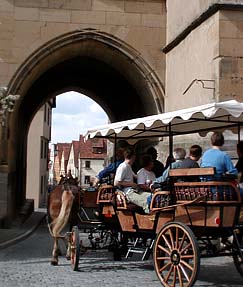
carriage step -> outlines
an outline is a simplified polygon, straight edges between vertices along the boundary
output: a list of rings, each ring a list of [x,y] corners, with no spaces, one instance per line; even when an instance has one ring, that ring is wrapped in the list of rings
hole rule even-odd
[[[142,259],[142,261],[147,260],[149,257],[152,249],[149,247],[148,247],[144,249],[134,248],[129,248],[125,257],[126,259],[133,256],[134,253],[141,254],[143,254]]]
[[[146,260],[150,258],[149,257],[152,251],[154,240],[152,240],[148,246],[141,247],[137,245],[139,245],[139,241],[140,240],[136,239],[134,244],[132,245],[134,246],[129,247],[127,253],[125,257],[127,259],[128,257],[132,257],[133,253],[142,254],[143,254],[142,259],[142,260]]]

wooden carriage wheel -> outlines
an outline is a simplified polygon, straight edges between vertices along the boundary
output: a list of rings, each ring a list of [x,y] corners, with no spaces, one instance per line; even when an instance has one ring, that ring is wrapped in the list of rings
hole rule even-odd
[[[72,268],[74,271],[78,271],[79,260],[80,252],[80,244],[79,231],[77,227],[73,227],[71,234],[71,264]]]
[[[234,238],[233,245],[233,246],[237,246],[235,248],[237,249],[233,252],[233,260],[237,270],[242,277],[243,277],[243,255],[242,250],[239,250],[243,243],[243,237],[241,236],[240,235],[239,242],[240,240],[239,244],[241,246],[238,246],[238,244],[237,244],[235,239]],[[237,250],[238,252],[235,251]]]
[[[198,245],[194,234],[191,229],[187,226],[179,222],[170,222],[165,224],[157,235],[154,246],[154,253],[153,257],[155,270],[159,279],[163,286],[169,287],[182,286],[186,287],[192,286],[196,279],[200,268],[200,258]]]

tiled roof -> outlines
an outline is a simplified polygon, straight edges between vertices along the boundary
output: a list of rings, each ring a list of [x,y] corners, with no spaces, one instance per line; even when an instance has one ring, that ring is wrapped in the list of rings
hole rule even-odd
[[[59,163],[61,163],[62,154],[64,153],[64,161],[68,160],[69,155],[70,151],[71,143],[57,143],[57,147]]]
[[[104,159],[107,155],[107,143],[105,139],[90,139],[86,141],[84,141],[84,138],[81,134],[80,137],[80,153],[79,157],[85,159]]]

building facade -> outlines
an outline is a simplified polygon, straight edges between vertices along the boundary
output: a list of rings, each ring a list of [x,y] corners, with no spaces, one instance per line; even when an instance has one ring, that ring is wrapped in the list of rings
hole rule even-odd
[[[49,162],[48,148],[49,142],[51,138],[51,121],[52,109],[55,105],[55,100],[50,100],[49,102],[45,103],[37,113],[31,123],[29,130],[28,136],[27,151],[28,149],[27,158],[27,163],[26,186],[26,198],[30,199],[34,199],[34,204],[36,208],[42,207],[46,205],[47,191],[48,180],[49,174],[48,162]]]

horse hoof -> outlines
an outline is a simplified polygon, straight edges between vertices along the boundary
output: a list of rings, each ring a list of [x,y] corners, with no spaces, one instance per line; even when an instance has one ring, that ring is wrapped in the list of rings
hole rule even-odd
[[[57,266],[58,264],[58,262],[56,261],[51,261],[51,265],[53,266]]]

